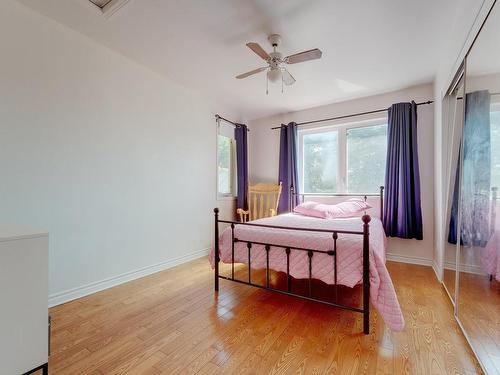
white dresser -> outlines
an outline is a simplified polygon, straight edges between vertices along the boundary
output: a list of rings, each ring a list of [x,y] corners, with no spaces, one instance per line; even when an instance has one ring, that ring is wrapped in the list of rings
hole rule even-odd
[[[48,374],[48,233],[31,229],[25,227],[0,225],[0,375],[17,375],[29,373],[40,369],[44,374]]]

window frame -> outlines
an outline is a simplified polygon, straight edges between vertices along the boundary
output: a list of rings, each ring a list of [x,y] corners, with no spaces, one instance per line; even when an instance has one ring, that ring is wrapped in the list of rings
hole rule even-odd
[[[236,144],[236,140],[233,133],[231,138],[225,134],[221,134],[221,120],[224,121],[224,120],[217,118],[216,137],[216,200],[233,200],[237,199],[237,167]],[[230,147],[231,151],[230,160],[230,193],[220,193],[219,188],[219,135],[223,136],[230,139]],[[226,122],[228,126],[233,127],[235,126],[228,122]]]
[[[496,113],[500,112],[500,98],[496,98],[494,99],[492,98],[490,102],[490,119],[492,113]],[[491,151],[492,153],[493,149],[490,144]],[[493,184],[491,184],[492,186],[490,187],[499,187],[497,186],[493,186]],[[490,124],[490,133],[491,131],[491,122]],[[490,138],[490,143],[491,143],[491,139]],[[492,171],[489,172],[492,174]],[[490,157],[492,158],[492,154]]]
[[[388,125],[388,115],[383,116],[379,116],[368,119],[346,122],[330,121],[324,124],[320,125],[305,126],[298,129],[297,133],[298,139],[298,164],[299,186],[301,194],[327,195],[347,194],[360,195],[378,193],[378,186],[376,191],[359,193],[351,193],[347,191],[348,182],[347,179],[348,164],[347,134],[348,130],[374,126],[381,125]],[[304,191],[304,135],[330,132],[337,131],[338,152],[337,163],[338,176],[337,185],[337,191],[330,193],[309,193]]]

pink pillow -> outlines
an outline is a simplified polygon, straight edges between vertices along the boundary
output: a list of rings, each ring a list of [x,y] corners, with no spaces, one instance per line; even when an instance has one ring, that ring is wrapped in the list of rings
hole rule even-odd
[[[334,218],[345,218],[358,216],[366,210],[373,207],[370,204],[359,198],[352,198],[348,200],[334,205],[321,204],[313,201],[308,201],[301,204],[294,208],[294,212],[296,212],[308,216],[333,219]]]
[[[294,208],[294,212],[307,216],[322,218],[327,218],[326,213],[328,209],[329,205],[321,204],[314,201],[308,201],[300,204]]]

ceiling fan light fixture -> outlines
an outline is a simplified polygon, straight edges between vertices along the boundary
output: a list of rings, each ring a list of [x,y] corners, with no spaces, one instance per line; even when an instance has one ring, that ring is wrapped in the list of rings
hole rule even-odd
[[[281,41],[281,36],[277,34],[273,34],[267,37],[273,48],[273,51],[269,53],[264,50],[257,42],[250,42],[245,45],[262,59],[266,62],[267,66],[261,67],[236,76],[236,79],[242,79],[264,71],[266,71],[266,87],[268,88],[269,82],[274,83],[281,82],[283,93],[283,85],[292,86],[296,81],[295,79],[286,68],[287,65],[301,63],[307,61],[319,59],[322,57],[322,51],[316,48],[309,50],[283,57],[282,53],[278,51],[278,47]],[[268,89],[266,89],[266,94],[268,93]]]
[[[282,77],[282,72],[280,68],[270,68],[267,73],[267,77],[269,81],[274,83],[275,82],[281,81]]]

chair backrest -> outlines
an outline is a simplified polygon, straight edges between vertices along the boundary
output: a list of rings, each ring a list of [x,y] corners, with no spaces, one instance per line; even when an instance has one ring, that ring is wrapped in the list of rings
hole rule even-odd
[[[278,204],[282,188],[281,184],[259,183],[248,187],[248,199],[249,221],[254,220],[275,215],[277,211]]]

